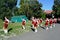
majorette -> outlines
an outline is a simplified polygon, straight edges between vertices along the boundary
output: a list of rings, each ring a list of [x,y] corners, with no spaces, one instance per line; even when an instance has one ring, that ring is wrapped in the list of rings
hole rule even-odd
[[[49,21],[50,27],[51,28],[52,28],[53,22],[52,17]]]
[[[49,20],[50,19],[46,18],[45,23],[46,30],[48,30]]]
[[[22,28],[25,29],[26,21],[24,18],[22,21]]]
[[[8,28],[9,20],[5,17],[4,25],[3,29],[5,33],[8,33]]]

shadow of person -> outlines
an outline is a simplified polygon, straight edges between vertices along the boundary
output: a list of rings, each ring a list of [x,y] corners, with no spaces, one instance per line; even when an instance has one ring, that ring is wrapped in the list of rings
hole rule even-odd
[[[30,29],[33,31],[35,31],[35,29],[33,28]]]
[[[42,27],[40,28],[44,29],[46,28]]]
[[[8,32],[12,30],[12,28],[11,28],[7,30],[9,31]]]

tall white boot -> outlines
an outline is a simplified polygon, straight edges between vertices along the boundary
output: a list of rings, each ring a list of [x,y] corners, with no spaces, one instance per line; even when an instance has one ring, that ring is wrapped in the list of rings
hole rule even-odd
[[[52,28],[52,26],[49,27]]]
[[[48,28],[47,26],[46,30],[50,29]]]
[[[36,26],[35,28],[35,32],[37,32]]]
[[[4,29],[4,33],[6,33],[7,35],[8,31],[7,29],[6,29]]]
[[[55,24],[53,24],[53,27],[55,27]]]
[[[24,25],[23,28],[24,29],[25,29]]]

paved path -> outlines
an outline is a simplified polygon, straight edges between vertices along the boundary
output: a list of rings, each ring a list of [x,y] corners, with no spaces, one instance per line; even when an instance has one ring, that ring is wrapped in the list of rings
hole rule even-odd
[[[10,40],[60,40],[60,24],[56,24],[56,27],[51,28],[53,29],[45,30],[41,28],[37,30],[39,31],[36,33],[32,31],[31,31],[27,33],[23,33],[25,34],[14,37],[7,39]]]

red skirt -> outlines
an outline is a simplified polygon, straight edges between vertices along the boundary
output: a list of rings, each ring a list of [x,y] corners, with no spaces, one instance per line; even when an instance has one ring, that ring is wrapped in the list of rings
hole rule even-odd
[[[7,29],[8,25],[9,24],[4,24],[4,29]]]
[[[47,24],[49,23],[45,23],[45,26],[49,25]]]
[[[37,24],[34,24],[34,27],[37,27]]]
[[[25,25],[25,23],[22,23],[22,25]]]
[[[51,24],[53,24],[53,22],[48,23]]]
[[[34,23],[34,27],[37,27],[37,23],[38,22]]]

